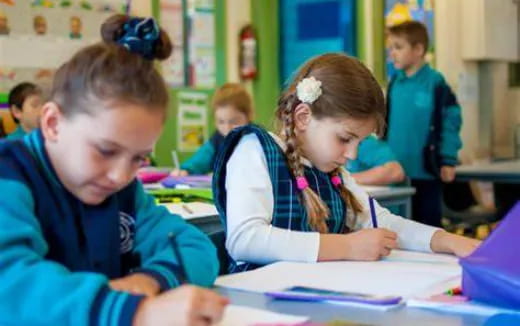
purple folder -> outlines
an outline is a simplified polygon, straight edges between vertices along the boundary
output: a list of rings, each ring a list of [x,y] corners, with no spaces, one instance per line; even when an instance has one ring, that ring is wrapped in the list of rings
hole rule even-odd
[[[507,308],[520,309],[520,201],[518,201],[487,239],[469,256],[460,260],[463,270],[462,288],[465,296],[475,300]]]
[[[161,181],[162,185],[167,188],[174,188],[180,185],[186,185],[195,188],[211,188],[212,176],[208,175],[190,175],[181,177],[169,176]]]

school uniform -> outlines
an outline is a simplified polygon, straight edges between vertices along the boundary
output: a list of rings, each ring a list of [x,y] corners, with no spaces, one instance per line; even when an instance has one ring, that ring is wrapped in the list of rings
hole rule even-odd
[[[232,261],[229,270],[233,272],[248,270],[277,261],[317,262],[318,257],[320,234],[311,230],[306,212],[301,202],[295,180],[288,167],[284,153],[285,145],[281,139],[257,126],[249,125],[232,131],[227,137],[215,164],[213,183],[214,199],[226,232],[226,247]],[[329,175],[312,166],[308,160],[301,158],[305,174],[310,186],[326,204],[331,213],[326,222],[330,233],[341,233],[354,231],[372,226],[369,211],[368,196],[345,170],[342,176],[342,181],[363,206],[363,211],[356,216],[342,201],[338,191],[331,182]],[[384,227],[398,232],[400,248],[423,251],[430,251],[430,241],[433,234],[438,229],[401,218],[376,204],[376,211],[380,227]],[[349,216],[345,222],[345,211]]]
[[[363,172],[379,166],[382,166],[386,164],[397,160],[387,143],[379,139],[373,135],[369,135],[358,146],[357,158],[354,160],[348,160],[348,161],[345,167],[351,173]]]
[[[214,246],[204,234],[178,216],[170,214],[164,207],[156,206],[152,197],[144,192],[142,185],[136,180],[98,205],[86,205],[68,192],[58,178],[45,149],[44,139],[40,130],[35,130],[20,140],[0,143],[0,187],[4,194],[0,198],[0,325],[131,325],[134,314],[143,296],[113,290],[108,287],[108,280],[126,276],[133,273],[144,273],[157,280],[162,291],[176,287],[185,281],[204,286],[212,285],[218,272],[218,263]],[[184,263],[182,269],[172,248],[172,240],[178,245]]]
[[[439,168],[444,165],[453,166],[457,164],[457,153],[462,146],[462,142],[459,134],[462,122],[460,108],[453,93],[441,74],[426,63],[414,74],[408,77],[403,70],[398,71],[392,80],[388,92],[388,126],[386,139],[390,147],[403,167],[407,176],[411,178],[412,186],[416,187],[416,193],[412,200],[413,217],[419,221],[440,227],[442,186],[439,176]],[[426,168],[431,165],[433,160],[434,168]]]
[[[181,164],[181,169],[188,171],[189,174],[197,174],[197,175],[210,173],[212,170],[216,155],[219,151],[221,145],[225,137],[217,131],[216,131],[208,141],[203,144],[191,158],[187,161]]]
[[[10,140],[19,139],[26,135],[26,133],[23,128],[19,125],[18,126],[12,133],[8,134],[6,138]]]

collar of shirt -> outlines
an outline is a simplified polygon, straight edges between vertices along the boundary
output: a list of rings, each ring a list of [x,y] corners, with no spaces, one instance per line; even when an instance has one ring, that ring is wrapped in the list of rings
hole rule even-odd
[[[410,76],[407,76],[404,70],[398,70],[396,74],[396,79],[399,80],[405,80],[403,79],[413,80],[421,78],[424,75],[430,70],[430,67],[428,63],[424,63],[415,73]]]

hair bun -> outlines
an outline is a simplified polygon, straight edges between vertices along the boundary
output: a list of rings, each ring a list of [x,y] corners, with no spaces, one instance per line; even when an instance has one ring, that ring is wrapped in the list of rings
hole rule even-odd
[[[143,18],[131,17],[119,14],[110,17],[102,24],[101,31],[102,38],[105,43],[114,44],[114,43],[124,47],[131,52],[138,54],[149,60],[157,59],[162,60],[167,58],[171,55],[172,49],[172,45],[170,39],[164,30],[160,28],[156,21],[152,18]]]
[[[110,17],[102,24],[101,29],[101,36],[103,41],[110,44],[115,43],[120,39],[124,32],[124,24],[128,21],[130,17],[121,14],[117,14]]]

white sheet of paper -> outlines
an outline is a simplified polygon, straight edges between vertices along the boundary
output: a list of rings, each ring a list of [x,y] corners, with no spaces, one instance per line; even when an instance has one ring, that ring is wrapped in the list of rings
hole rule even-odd
[[[243,306],[233,305],[229,305],[224,312],[224,316],[221,322],[216,325],[219,326],[249,326],[255,324],[264,324],[268,323],[279,324],[298,324],[306,321],[310,318],[304,316],[300,316],[276,313],[265,310]]]
[[[231,288],[261,293],[280,290],[297,285],[331,290],[364,293],[373,295],[394,296],[402,296],[405,300],[422,293],[433,286],[448,279],[461,275],[461,267],[455,263],[437,263],[437,257],[441,261],[447,258],[431,254],[416,255],[416,253],[403,251],[396,251],[393,262],[391,257],[386,260],[371,262],[353,262],[349,261],[312,263],[279,262],[252,271],[224,276],[217,279],[216,285]]]
[[[172,214],[176,214],[188,220],[198,218],[218,215],[218,211],[214,205],[208,203],[196,202],[191,202],[189,203],[172,203],[160,204],[167,208]]]
[[[458,265],[458,259],[455,255],[439,254],[433,254],[429,253],[408,251],[398,250],[393,250],[389,256],[382,259],[384,260],[382,261],[401,262],[420,263],[443,264],[447,264]]]

